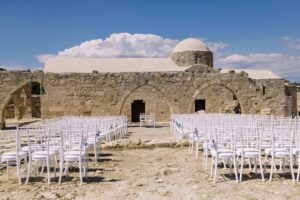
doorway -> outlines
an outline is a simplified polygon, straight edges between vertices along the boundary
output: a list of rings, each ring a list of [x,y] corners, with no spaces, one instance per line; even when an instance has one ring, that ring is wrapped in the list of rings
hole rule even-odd
[[[140,113],[145,113],[145,102],[142,100],[134,100],[132,104],[131,102],[131,121],[134,122],[140,122]]]
[[[205,102],[206,104],[205,100],[201,99],[196,99],[195,102],[195,112],[202,110],[206,111],[205,110]]]

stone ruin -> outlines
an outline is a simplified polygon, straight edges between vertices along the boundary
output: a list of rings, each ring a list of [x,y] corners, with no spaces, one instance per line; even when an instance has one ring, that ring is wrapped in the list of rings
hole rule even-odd
[[[258,78],[245,71],[237,71],[231,70],[224,72],[220,69],[213,68],[213,55],[203,43],[194,45],[193,41],[188,41],[189,45],[185,44],[178,44],[170,58],[176,67],[169,70],[160,69],[141,72],[132,71],[108,72],[101,72],[105,66],[96,66],[87,73],[77,73],[70,67],[66,67],[70,71],[62,72],[50,71],[48,65],[48,71],[12,71],[0,70],[0,124],[3,129],[5,125],[5,119],[14,118],[18,120],[22,118],[47,118],[71,115],[93,116],[100,115],[127,115],[129,122],[138,122],[137,115],[142,112],[149,113],[156,113],[156,120],[160,122],[167,122],[172,113],[193,113],[199,110],[205,110],[205,112],[220,113],[267,114],[290,116],[297,114],[297,87],[286,83],[287,81],[279,77],[266,76],[265,78]],[[65,68],[69,63],[64,63],[60,68]]]

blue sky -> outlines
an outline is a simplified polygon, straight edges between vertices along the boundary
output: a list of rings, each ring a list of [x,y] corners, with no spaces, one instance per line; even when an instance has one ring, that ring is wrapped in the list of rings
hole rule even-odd
[[[152,34],[175,40],[180,40],[191,36],[204,39],[208,42],[217,42],[226,44],[226,48],[222,48],[218,50],[219,63],[234,67],[253,67],[258,68],[259,64],[266,65],[267,69],[272,69],[271,61],[276,62],[274,66],[276,72],[291,80],[300,81],[300,11],[300,0],[222,0],[198,1],[188,0],[184,1],[158,0],[145,1],[139,0],[103,1],[90,0],[86,1],[72,0],[1,0],[0,5],[0,65],[9,67],[20,66],[33,68],[43,66],[43,64],[37,61],[36,56],[44,54],[51,54],[55,55],[59,52],[93,39],[104,39],[115,33],[131,33]],[[281,72],[280,65],[293,65],[293,69],[289,68],[290,73]],[[257,59],[257,55],[261,56],[265,55],[268,62]],[[238,60],[231,60],[238,57]]]

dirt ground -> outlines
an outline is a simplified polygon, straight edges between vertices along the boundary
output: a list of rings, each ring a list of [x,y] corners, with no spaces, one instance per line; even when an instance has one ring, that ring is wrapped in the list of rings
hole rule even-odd
[[[204,171],[202,167],[202,159],[196,160],[194,156],[189,154],[187,147],[166,148],[157,148],[117,150],[106,150],[101,152],[101,157],[98,164],[94,164],[92,160],[89,164],[89,168],[88,177],[84,179],[84,185],[79,185],[78,168],[74,167],[71,171],[70,178],[64,178],[62,186],[57,184],[57,179],[53,178],[51,186],[46,183],[45,175],[35,178],[31,178],[29,184],[18,186],[15,174],[15,168],[11,167],[10,174],[10,180],[6,181],[6,173],[5,169],[0,171],[0,199],[87,199],[91,200],[98,199],[186,199],[300,199],[300,183],[293,183],[290,176],[283,176],[275,175],[273,181],[262,182],[260,176],[256,176],[252,173],[245,173],[243,182],[237,184],[228,174],[228,169],[224,170],[220,168],[218,182],[214,184],[212,179],[209,175],[209,171]],[[157,140],[167,138],[172,138],[168,127],[155,129],[149,128],[130,128],[131,136],[134,140],[140,138]],[[23,168],[23,176],[25,175]]]

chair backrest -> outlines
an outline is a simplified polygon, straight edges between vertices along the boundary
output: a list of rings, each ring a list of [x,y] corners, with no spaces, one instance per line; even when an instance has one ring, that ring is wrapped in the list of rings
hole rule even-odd
[[[212,147],[216,150],[222,149],[226,149],[235,150],[236,146],[235,141],[236,143],[236,130],[231,128],[225,128],[227,129],[221,128],[215,128],[214,134],[213,134],[212,138],[212,142],[211,142],[213,146]]]

